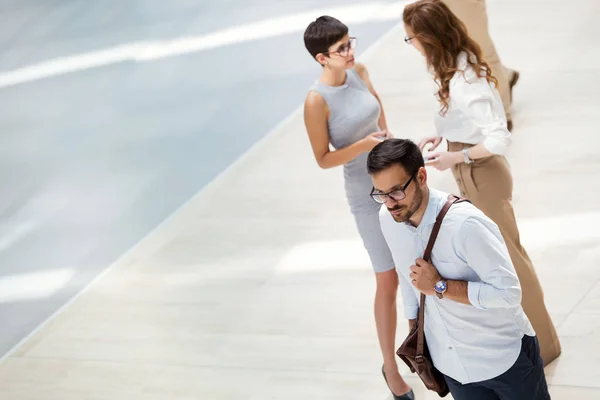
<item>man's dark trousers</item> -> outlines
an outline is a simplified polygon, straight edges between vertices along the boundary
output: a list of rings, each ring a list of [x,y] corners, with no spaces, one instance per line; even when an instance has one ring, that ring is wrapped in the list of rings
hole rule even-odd
[[[509,370],[495,378],[489,380],[463,385],[446,375],[445,377],[454,400],[546,400],[550,399],[538,342],[537,338],[525,335],[522,340],[522,346],[521,351],[515,363]]]

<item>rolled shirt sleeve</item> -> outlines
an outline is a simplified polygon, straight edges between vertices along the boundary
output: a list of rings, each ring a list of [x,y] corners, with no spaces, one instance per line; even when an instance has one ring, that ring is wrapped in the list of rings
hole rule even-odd
[[[478,309],[503,308],[510,308],[518,306],[521,302],[521,286],[504,241],[498,228],[492,221],[484,217],[472,216],[463,222],[459,232],[455,237],[455,246],[457,253],[476,273],[481,281],[468,282],[468,297],[471,304]]]
[[[481,131],[484,137],[483,144],[488,151],[494,154],[505,155],[511,143],[511,134],[507,127],[507,123],[505,114],[501,99],[497,91],[485,78],[477,76],[474,70],[470,68],[464,71],[464,75],[455,80],[451,92],[457,106]]]

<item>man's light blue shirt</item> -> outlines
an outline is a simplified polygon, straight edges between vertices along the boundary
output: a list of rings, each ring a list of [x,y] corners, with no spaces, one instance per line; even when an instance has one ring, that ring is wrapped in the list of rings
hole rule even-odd
[[[468,296],[471,306],[427,295],[425,305],[425,335],[433,363],[441,372],[463,384],[492,379],[507,371],[516,361],[521,349],[521,340],[524,335],[535,336],[534,331],[521,306],[521,287],[504,241],[496,224],[470,203],[463,202],[452,206],[445,217],[432,252],[431,261],[444,279],[468,281]],[[399,278],[406,319],[416,319],[418,312],[420,293],[411,283],[410,268],[417,258],[422,258],[437,216],[447,200],[448,194],[430,188],[428,204],[420,225],[416,228],[407,223],[396,223],[386,208],[382,207],[380,214],[381,228],[393,256]]]

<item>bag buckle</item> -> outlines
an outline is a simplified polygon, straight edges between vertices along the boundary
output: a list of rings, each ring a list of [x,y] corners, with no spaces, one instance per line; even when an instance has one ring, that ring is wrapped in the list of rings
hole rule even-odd
[[[424,358],[423,355],[416,355],[415,357],[415,361],[420,364],[422,364],[424,362]]]

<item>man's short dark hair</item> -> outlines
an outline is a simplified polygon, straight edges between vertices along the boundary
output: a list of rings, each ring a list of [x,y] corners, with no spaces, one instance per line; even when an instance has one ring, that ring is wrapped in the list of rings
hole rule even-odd
[[[337,19],[329,16],[321,16],[309,24],[304,33],[304,39],[305,47],[314,59],[319,53],[326,53],[331,46],[343,38],[348,32],[348,27]]]
[[[396,164],[400,164],[410,177],[417,172],[420,168],[424,166],[424,160],[421,152],[418,146],[410,140],[406,139],[398,139],[394,138],[385,140],[381,143],[377,144],[368,155],[367,163],[367,167],[369,174],[374,174],[386,169]]]

